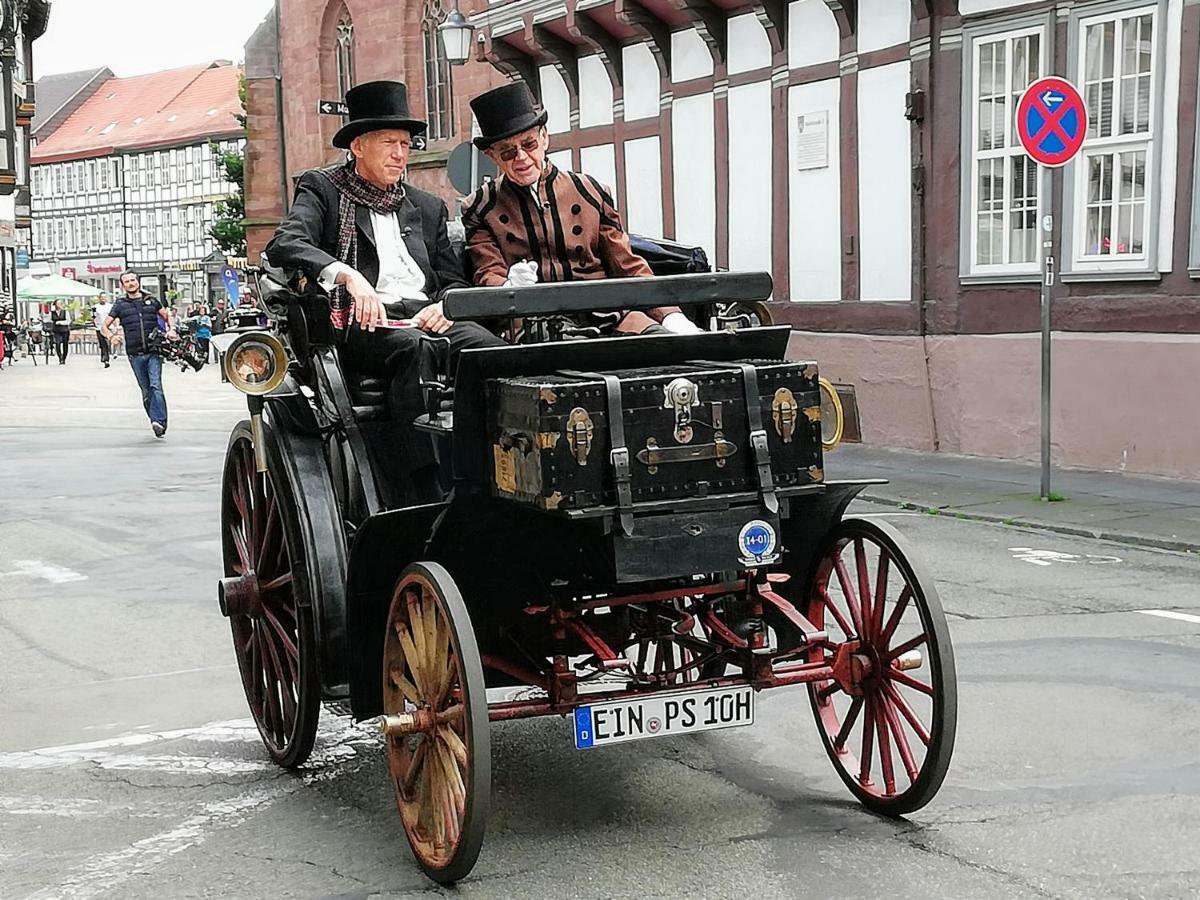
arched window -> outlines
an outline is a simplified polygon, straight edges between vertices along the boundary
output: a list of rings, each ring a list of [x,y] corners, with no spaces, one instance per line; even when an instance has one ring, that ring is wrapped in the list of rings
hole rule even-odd
[[[335,32],[335,51],[337,86],[339,99],[344,97],[346,93],[355,83],[354,46],[354,29],[353,22],[344,4],[336,21]]]
[[[426,102],[429,140],[440,140],[450,138],[453,134],[453,102],[450,65],[446,57],[438,27],[445,19],[446,13],[438,0],[427,0],[422,23],[425,62]]]

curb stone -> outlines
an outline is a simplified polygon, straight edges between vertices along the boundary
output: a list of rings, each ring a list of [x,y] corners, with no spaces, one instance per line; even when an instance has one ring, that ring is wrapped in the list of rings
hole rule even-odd
[[[873,494],[861,493],[857,499],[903,509],[923,512],[934,509],[933,514],[953,518],[1043,531],[1142,547],[1194,554],[1200,554],[1200,544],[1189,542],[1109,531],[1104,529],[1091,529],[1075,526],[980,513],[963,512],[950,508],[932,508],[913,501]]]

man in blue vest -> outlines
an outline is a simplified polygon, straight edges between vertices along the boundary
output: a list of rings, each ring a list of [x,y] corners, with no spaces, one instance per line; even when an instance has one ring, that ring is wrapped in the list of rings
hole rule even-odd
[[[103,324],[103,329],[107,332],[115,321],[119,321],[124,332],[126,353],[142,394],[143,403],[156,438],[163,438],[167,429],[167,406],[162,386],[162,358],[156,350],[153,337],[159,330],[159,320],[166,326],[168,338],[174,338],[174,326],[170,311],[156,298],[141,291],[140,277],[134,271],[125,271],[119,280],[126,295],[114,303]]]

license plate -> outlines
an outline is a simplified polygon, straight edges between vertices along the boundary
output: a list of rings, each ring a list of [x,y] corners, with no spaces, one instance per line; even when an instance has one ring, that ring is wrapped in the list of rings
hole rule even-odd
[[[574,717],[576,749],[584,749],[667,735],[676,735],[753,724],[754,690],[746,685],[648,696],[641,698],[577,707]]]

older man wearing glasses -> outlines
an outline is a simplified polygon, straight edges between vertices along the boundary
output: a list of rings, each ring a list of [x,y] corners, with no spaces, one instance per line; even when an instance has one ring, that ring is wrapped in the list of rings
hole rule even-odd
[[[482,134],[474,142],[497,165],[501,176],[465,199],[463,210],[467,252],[474,269],[474,283],[483,286],[521,286],[535,283],[618,277],[650,277],[653,273],[644,259],[634,253],[610,192],[592,176],[560,170],[546,159],[549,142],[546,112],[538,109],[523,82],[500,86],[470,101]],[[674,332],[691,334],[699,330],[677,307],[663,307],[648,312],[593,314],[593,322],[620,333]]]

